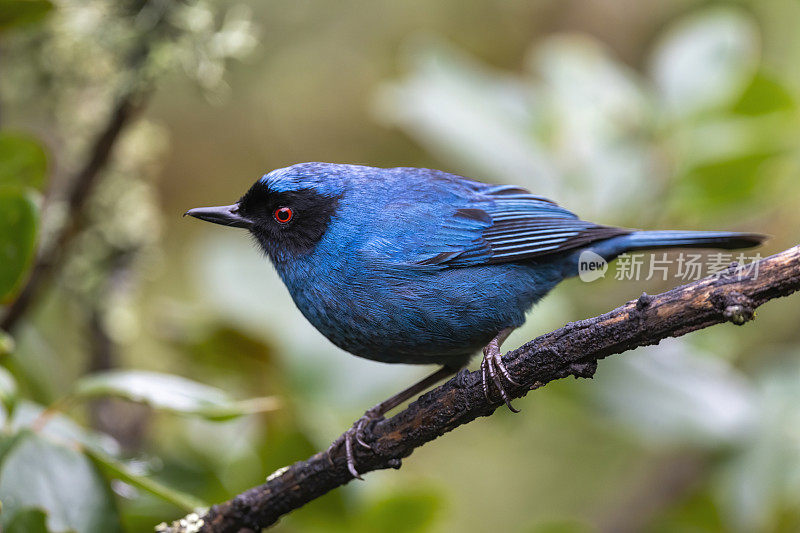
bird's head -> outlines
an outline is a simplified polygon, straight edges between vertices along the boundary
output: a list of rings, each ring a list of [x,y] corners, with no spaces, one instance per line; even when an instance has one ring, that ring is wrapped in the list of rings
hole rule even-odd
[[[222,225],[248,229],[268,255],[276,262],[288,260],[311,252],[324,235],[344,193],[348,166],[323,163],[303,163],[270,172],[257,180],[238,202],[231,205],[190,209],[185,215]]]

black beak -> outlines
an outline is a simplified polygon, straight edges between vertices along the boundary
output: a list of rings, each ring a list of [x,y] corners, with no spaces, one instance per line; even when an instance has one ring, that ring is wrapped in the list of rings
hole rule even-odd
[[[239,207],[237,203],[232,205],[195,208],[187,211],[184,216],[188,215],[202,220],[226,226],[244,228],[249,228],[253,225],[250,220],[241,216],[238,212]]]

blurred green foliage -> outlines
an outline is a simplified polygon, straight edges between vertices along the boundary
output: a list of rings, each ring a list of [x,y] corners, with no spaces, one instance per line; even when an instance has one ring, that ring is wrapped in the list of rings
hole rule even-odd
[[[42,510],[33,508],[16,513],[14,518],[8,525],[5,530],[11,533],[48,533],[46,521],[46,514]]]
[[[0,190],[0,237],[4,244],[0,258],[4,266],[0,271],[0,301],[6,301],[13,295],[34,255],[38,222],[38,208],[35,202],[24,191]]]
[[[47,158],[44,150],[36,139],[29,136],[4,132],[0,136],[0,160],[2,164],[0,168],[0,183],[4,187],[28,188],[41,189],[44,184],[47,167]]]
[[[34,256],[39,218],[38,197],[37,190],[43,186],[47,165],[45,152],[38,142],[30,136],[0,132],[0,241],[4,244],[0,251],[0,262],[3,266],[0,270],[0,302],[6,302],[13,296]]]
[[[118,397],[145,404],[155,409],[204,417],[211,420],[224,420],[248,414],[276,410],[279,404],[274,397],[253,398],[245,401],[234,401],[225,391],[173,375],[142,371],[110,371],[89,375],[77,380],[70,398],[88,398],[108,396]]]
[[[0,32],[12,28],[22,26],[40,21],[53,9],[53,4],[48,0],[2,0],[0,3]]]
[[[0,0],[0,120],[0,302],[10,303],[28,277],[35,250],[51,242],[69,214],[63,193],[121,91],[138,83],[157,82],[149,112],[126,128],[84,212],[56,277],[24,321],[1,339],[0,521],[5,531],[143,531],[261,483],[270,472],[322,449],[364,410],[428,370],[362,361],[337,351],[302,319],[274,273],[243,235],[188,223],[177,216],[191,206],[230,202],[265,170],[305,160],[437,167],[486,180],[522,184],[596,221],[642,227],[730,228],[772,233],[765,254],[797,243],[800,154],[800,33],[800,4],[793,0],[721,2],[505,2],[500,0],[421,2],[249,2],[214,0],[178,2]],[[800,397],[798,305],[789,301],[770,303],[747,328],[719,327],[603,362],[593,382],[558,382],[531,394],[522,416],[500,412],[420,449],[397,471],[378,473],[319,499],[281,521],[278,531],[619,531],[796,531],[800,526],[798,505]],[[641,293],[663,290],[673,282],[606,280],[590,284],[569,280],[538,306],[510,346],[571,321],[601,312]],[[150,45],[141,71],[132,68],[131,52],[144,36]]]
[[[90,460],[83,454],[70,448],[58,445],[34,433],[25,431],[17,435],[12,447],[5,452],[0,470],[0,492],[3,496],[3,518],[17,520],[16,514],[34,509],[45,510],[48,516],[48,528],[55,531],[73,530],[78,531],[119,531],[119,521],[110,491]]]

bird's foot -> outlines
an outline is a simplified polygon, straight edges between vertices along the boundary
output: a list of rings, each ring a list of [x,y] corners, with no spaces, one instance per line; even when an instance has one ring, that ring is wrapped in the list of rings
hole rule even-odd
[[[520,411],[512,406],[510,397],[505,389],[504,381],[518,387],[522,386],[512,378],[508,370],[502,360],[502,354],[499,349],[499,345],[496,338],[483,349],[484,357],[481,363],[481,370],[483,391],[487,401],[492,401],[490,397],[490,380],[498,390],[502,399],[510,410],[515,413]]]
[[[332,453],[344,444],[348,470],[355,479],[363,480],[356,468],[356,462],[354,450],[356,445],[372,451],[373,447],[368,441],[368,431],[372,424],[383,419],[383,414],[377,407],[369,410],[353,424],[354,425],[334,441],[326,451],[329,462],[333,463],[332,457]]]

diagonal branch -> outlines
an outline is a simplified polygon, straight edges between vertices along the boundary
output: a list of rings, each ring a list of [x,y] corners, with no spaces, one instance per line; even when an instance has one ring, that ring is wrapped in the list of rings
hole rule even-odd
[[[569,376],[592,377],[599,359],[727,321],[740,325],[753,318],[755,309],[769,300],[788,295],[800,289],[800,245],[747,266],[733,265],[721,275],[700,280],[655,296],[643,296],[601,316],[572,323],[540,337],[505,355],[504,360],[514,379],[526,387],[507,390],[514,397],[521,397],[553,380]],[[157,530],[172,533],[199,531],[211,533],[258,531],[273,524],[283,515],[352,480],[347,468],[344,449],[334,451],[330,461],[323,452],[272,473],[263,485],[251,489],[226,502],[214,506],[202,516],[193,514],[170,526],[163,524]],[[478,417],[491,415],[503,402],[499,400],[487,401],[482,391],[479,373],[462,371],[459,375],[421,397],[395,416],[377,423],[372,428],[374,453],[357,447],[356,458],[360,473],[381,469],[400,467],[402,458],[409,456],[414,449]]]

